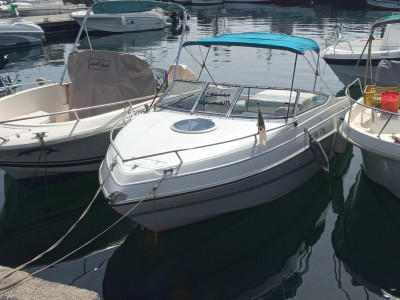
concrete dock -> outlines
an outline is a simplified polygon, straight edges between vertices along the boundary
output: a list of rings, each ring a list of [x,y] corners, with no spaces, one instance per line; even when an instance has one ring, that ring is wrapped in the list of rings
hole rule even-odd
[[[80,27],[78,23],[72,18],[71,18],[69,14],[59,14],[55,15],[50,15],[36,16],[24,17],[22,18],[33,22],[41,27],[45,33],[45,37],[67,33],[78,32]]]
[[[27,273],[22,271],[18,271],[0,283],[0,299],[13,299],[26,300],[47,299],[68,300],[72,299],[79,300],[79,299],[86,300],[96,300],[100,299],[100,295],[92,291],[81,289],[75,287],[52,282],[33,277]],[[14,269],[12,269],[0,266],[0,280]],[[11,285],[18,282],[28,276],[29,279],[20,284],[15,284],[14,288],[5,288]]]

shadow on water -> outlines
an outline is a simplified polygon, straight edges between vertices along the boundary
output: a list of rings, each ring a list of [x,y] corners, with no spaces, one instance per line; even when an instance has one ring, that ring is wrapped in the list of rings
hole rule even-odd
[[[81,215],[93,198],[98,188],[97,172],[82,176],[56,183],[34,188],[28,188],[5,173],[4,178],[4,193],[5,199],[0,214],[0,265],[15,267],[26,262],[47,249],[60,239]],[[120,217],[106,202],[100,194],[96,199],[87,214],[76,227],[59,246],[38,260],[32,265],[45,265],[54,261],[74,250],[101,232]],[[126,219],[95,241],[71,256],[66,260],[73,260],[103,249],[119,242],[136,226],[134,222]]]
[[[105,299],[174,299],[178,298],[217,299],[231,299],[236,298],[249,299],[256,296],[260,299],[285,299],[294,297],[297,289],[302,283],[302,275],[308,271],[308,261],[312,253],[312,247],[319,239],[325,228],[325,217],[331,200],[343,201],[342,175],[347,171],[352,155],[352,148],[348,147],[346,154],[332,159],[330,175],[320,172],[304,185],[286,196],[261,206],[223,215],[213,219],[174,229],[161,232],[156,236],[153,232],[137,227],[131,232],[124,242],[113,254],[108,264],[103,282],[103,295]]]
[[[400,296],[400,201],[384,187],[370,180],[361,169],[345,203],[343,212],[339,214],[332,236],[332,242],[336,255],[344,264],[345,269],[352,277],[352,285],[357,286],[363,285],[371,292],[388,299]]]

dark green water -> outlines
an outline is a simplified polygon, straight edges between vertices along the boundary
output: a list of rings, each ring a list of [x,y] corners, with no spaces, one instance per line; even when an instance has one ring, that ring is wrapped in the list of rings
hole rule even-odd
[[[129,220],[124,220],[109,232],[54,266],[34,275],[42,278],[96,291],[105,299],[324,299],[392,299],[399,294],[400,235],[398,221],[400,213],[398,200],[383,188],[368,180],[362,172],[360,151],[349,147],[347,154],[332,160],[330,175],[320,172],[304,185],[288,195],[264,206],[233,213],[178,229],[159,233],[157,237]],[[55,243],[79,217],[98,189],[97,174],[87,175],[42,187],[29,189],[0,172],[0,265],[15,267],[29,260]],[[271,5],[255,5],[228,4],[218,7],[189,8],[191,17],[188,23],[188,39],[195,39],[225,33],[247,31],[261,31],[286,33],[313,38],[322,48],[333,39],[336,26],[342,24],[344,38],[359,39],[367,37],[370,24],[380,17],[387,16],[390,12],[359,9],[334,8],[329,5],[317,5],[306,7],[283,7]],[[41,77],[59,81],[74,39],[72,35],[51,39],[42,47],[9,53],[10,61],[0,73],[25,82]],[[163,31],[90,37],[93,48],[132,52],[144,56],[155,67],[167,68],[175,58],[179,41],[179,31]],[[216,67],[211,70],[219,76],[225,76],[224,81],[238,81],[251,75],[260,62],[264,63],[267,75],[257,75],[257,80],[278,85],[285,79],[279,75],[281,70],[291,69],[294,61],[288,61],[285,56],[264,51],[257,52],[255,61],[243,53],[236,55],[217,47],[211,54],[211,62],[222,62],[233,71],[228,73]],[[98,234],[119,218],[100,195],[96,200],[87,215],[58,247],[24,270],[32,273],[58,260]],[[323,76],[334,92],[339,92],[343,87],[328,66],[322,65]],[[298,85],[305,86],[305,69],[300,68]],[[88,49],[88,39],[83,38],[79,47]]]

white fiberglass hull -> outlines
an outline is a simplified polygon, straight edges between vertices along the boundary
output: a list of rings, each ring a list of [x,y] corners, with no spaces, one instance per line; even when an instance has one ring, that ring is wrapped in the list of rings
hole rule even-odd
[[[400,171],[400,157],[394,158],[389,157],[375,153],[375,152],[362,149],[362,153],[364,170],[367,176],[372,180],[379,184],[384,186],[393,193],[396,197],[400,198],[400,189],[399,185]]]
[[[67,173],[94,171],[98,170],[100,164],[107,150],[109,143],[109,133],[115,123],[127,114],[128,110],[117,108],[110,112],[77,120],[73,113],[68,113],[56,115],[49,115],[49,112],[57,112],[68,111],[67,96],[70,84],[52,84],[31,89],[1,98],[0,105],[3,111],[13,115],[12,119],[33,118],[17,121],[10,121],[0,125],[0,168],[16,179],[25,179],[36,177],[59,175]],[[46,107],[48,111],[37,111],[37,107]]]
[[[119,158],[115,167],[111,167],[116,154],[114,148],[110,147],[100,169],[99,174],[105,196],[109,197],[112,207],[122,214],[128,214],[135,221],[154,231],[160,231],[184,225],[213,217],[217,215],[258,205],[279,198],[304,183],[321,168],[314,158],[308,144],[308,136],[304,131],[305,127],[310,129],[310,133],[319,140],[328,156],[332,156],[335,143],[336,134],[348,103],[346,99],[332,99],[336,104],[331,103],[324,109],[313,110],[301,115],[298,127],[291,124],[282,127],[278,126],[276,132],[270,134],[266,146],[257,145],[253,136],[233,142],[228,145],[221,145],[161,155],[124,163]],[[152,112],[138,117],[118,134],[115,143],[121,152],[136,156],[133,152],[134,144],[141,145],[138,149],[139,153],[150,152],[152,148],[161,151],[168,148],[173,137],[168,134],[170,124],[186,115],[181,114]],[[250,121],[212,119],[226,139],[236,135],[243,136],[254,131],[255,123]],[[177,141],[184,143],[186,138],[192,141],[189,148],[198,144],[197,137],[183,134]],[[174,170],[159,184],[154,200],[152,194],[153,188],[164,174],[164,170]],[[265,192],[265,198],[253,197],[261,191]],[[124,143],[128,137],[135,137],[135,142]],[[141,128],[142,135],[137,136],[134,127]],[[156,125],[146,129],[149,120]],[[222,136],[215,139],[221,141]],[[214,140],[207,140],[209,144]]]
[[[309,150],[298,155],[292,159],[271,169],[251,177],[203,190],[185,193],[168,197],[158,197],[154,200],[151,196],[140,204],[129,216],[135,221],[149,229],[155,231],[160,231],[186,225],[197,222],[229,212],[235,211],[259,205],[272,201],[290,192],[303,184],[321,169]],[[112,205],[114,209],[123,215],[133,208],[136,203],[124,205]],[[323,142],[330,150],[329,156],[333,156],[332,145],[333,147],[334,134]],[[100,171],[104,174],[108,171],[103,162]],[[263,198],[258,197],[263,192]],[[159,187],[162,188],[162,182]],[[127,195],[128,200],[130,195]]]
[[[372,7],[374,8],[387,9],[391,9],[400,10],[400,3],[399,1],[383,0],[367,0],[367,4]]]
[[[360,67],[355,68],[355,65],[346,65],[330,63],[329,65],[332,70],[338,78],[340,82],[341,82],[346,86],[348,85],[358,78],[364,86],[365,78],[367,78],[367,84],[372,84],[371,80],[371,76],[369,74],[372,74],[372,78],[375,78],[376,69],[376,65],[369,69],[373,72],[372,73],[368,73],[366,77],[365,68],[366,70],[365,65]]]
[[[165,17],[157,11],[148,11],[146,12],[132,13],[98,14],[90,14],[86,22],[86,26],[89,31],[123,32],[129,32],[153,30],[157,30],[166,28],[169,25]],[[81,25],[82,25],[86,12],[76,12],[71,14],[71,17]]]
[[[400,49],[397,45],[390,47],[381,47],[382,39],[374,39],[372,43],[371,54],[372,68],[368,68],[368,73],[366,73],[367,54],[369,50],[365,48],[367,40],[361,40],[346,42],[341,42],[336,45],[330,46],[321,52],[321,56],[331,68],[341,82],[347,86],[356,79],[359,77],[363,85],[366,77],[368,79],[367,84],[373,84],[374,78],[375,80],[376,67],[381,60],[400,60]]]
[[[14,179],[22,180],[36,177],[51,176],[61,176],[62,174],[84,172],[92,172],[97,171],[109,145],[109,130],[104,132],[95,132],[85,137],[77,137],[73,136],[63,142],[49,139],[43,147],[38,137],[37,143],[28,147],[21,147],[20,149],[8,150],[0,152],[0,167]]]
[[[395,140],[400,137],[400,121],[399,117],[393,116],[391,120],[387,123],[390,115],[387,113],[377,111],[366,108],[355,103],[350,114],[351,118],[349,122],[349,112],[346,116],[340,131],[344,138],[361,149],[365,173],[370,179],[386,187],[394,194],[400,198],[400,189],[399,185],[400,171],[400,144]]]
[[[59,2],[53,3],[49,2],[33,3],[33,4],[25,2],[14,2],[14,6],[17,11],[19,16],[23,17],[30,16],[41,16],[46,15],[65,14],[69,14],[69,13],[87,9],[87,8],[84,4],[74,5],[64,5],[63,2]],[[10,15],[11,11],[8,5],[2,5],[0,8],[0,15],[6,16]]]
[[[44,33],[42,29],[37,25],[30,21],[28,21],[18,18],[12,19],[7,19],[0,21],[0,49],[8,49],[12,47],[26,46],[41,45],[44,39]]]

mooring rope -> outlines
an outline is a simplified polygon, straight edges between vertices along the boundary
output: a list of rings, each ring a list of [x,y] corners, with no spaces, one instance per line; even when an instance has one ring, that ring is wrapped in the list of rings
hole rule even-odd
[[[113,163],[105,179],[102,184],[101,183],[94,197],[90,202],[84,211],[78,219],[68,230],[59,240],[46,250],[39,254],[34,258],[27,262],[21,265],[16,268],[11,272],[5,276],[0,279],[0,283],[2,283],[5,279],[9,277],[16,272],[22,269],[28,265],[42,257],[47,253],[51,251],[57,247],[66,237],[77,225],[87,213],[91,207],[101,190],[103,186],[103,185],[106,181],[111,173],[112,170],[116,163],[116,159],[114,157]],[[0,292],[1,291],[5,288],[0,288]]]
[[[23,199],[25,199],[27,194],[30,190],[33,183],[36,177],[36,176],[39,166],[43,152],[45,157],[46,157],[46,153],[45,145],[43,137],[44,137],[44,133],[37,133],[37,135],[39,138],[41,142],[41,151],[40,151],[38,160],[34,171],[30,181],[28,185],[27,189],[23,197]],[[47,172],[47,167],[46,169],[46,174]],[[46,183],[47,185],[47,181],[46,179]]]
[[[160,184],[172,170],[166,170],[163,175],[146,195],[122,216],[108,227],[100,233],[79,247],[67,254],[61,258],[46,266],[9,285],[5,287],[0,287],[0,295],[17,286],[27,281],[32,279],[31,276],[36,274],[60,262],[71,255],[88,245],[120,222],[126,217],[144,201],[151,195],[155,196],[157,191]],[[6,279],[16,272],[20,270],[41,257],[45,254],[49,252],[59,245],[66,237],[76,226],[81,219],[85,216],[100,192],[102,188],[108,179],[110,175],[112,170],[116,164],[116,157],[115,157],[107,175],[104,180],[100,185],[94,197],[78,220],[74,223],[64,236],[58,240],[55,244],[40,254],[30,261],[18,267],[8,274],[0,279],[0,284]]]

